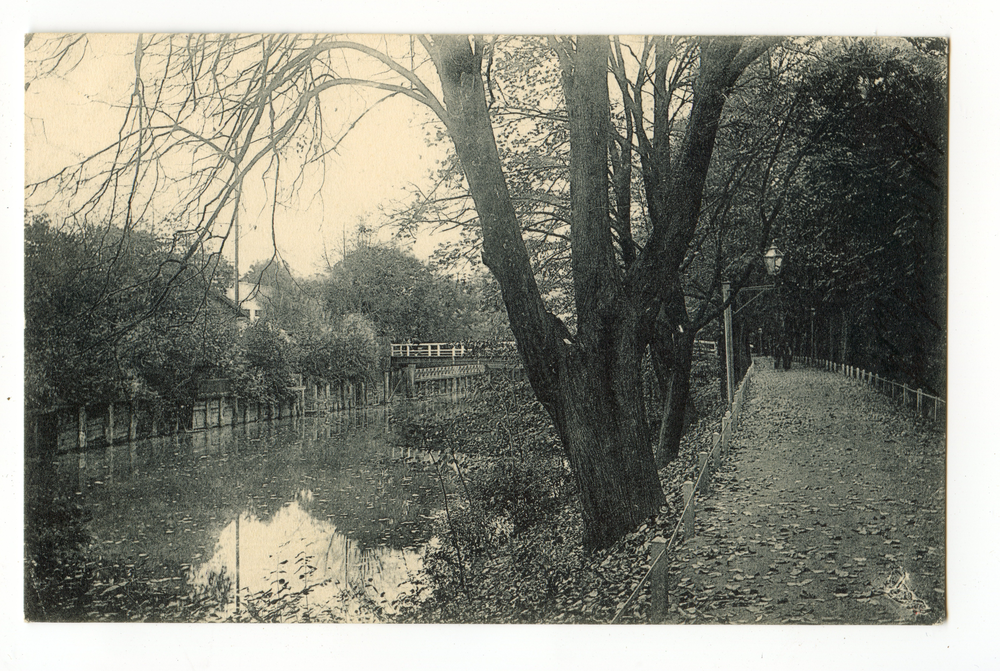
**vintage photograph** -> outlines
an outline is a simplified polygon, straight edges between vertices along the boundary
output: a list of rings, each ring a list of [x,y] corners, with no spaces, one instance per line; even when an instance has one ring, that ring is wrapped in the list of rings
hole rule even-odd
[[[949,40],[943,37],[377,34],[41,33],[24,36],[24,618],[27,622],[786,625],[942,625],[948,621],[947,546]]]

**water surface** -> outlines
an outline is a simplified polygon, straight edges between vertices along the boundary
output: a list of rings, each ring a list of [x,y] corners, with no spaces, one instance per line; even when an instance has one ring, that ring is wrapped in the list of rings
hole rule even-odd
[[[218,603],[206,619],[222,618],[235,614],[238,553],[241,612],[274,619],[373,619],[365,603],[390,610],[392,600],[412,589],[411,579],[420,566],[423,547],[430,541],[430,519],[441,506],[441,491],[432,474],[413,466],[397,445],[384,409],[367,410],[217,429],[111,447],[101,451],[59,455],[57,485],[84,504],[91,516],[88,528],[94,538],[87,554],[99,574],[120,575]]]

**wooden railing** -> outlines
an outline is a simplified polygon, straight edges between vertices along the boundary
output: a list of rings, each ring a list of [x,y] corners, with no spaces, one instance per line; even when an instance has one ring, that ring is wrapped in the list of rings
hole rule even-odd
[[[693,354],[712,355],[717,355],[717,344],[715,341],[701,340],[695,340],[693,344]]]
[[[842,374],[850,378],[859,380],[894,399],[899,399],[904,407],[912,405],[921,416],[937,421],[940,409],[942,419],[945,415],[946,400],[925,392],[921,388],[913,389],[905,384],[891,380],[857,367],[821,359],[814,359],[810,357],[794,357],[793,360],[806,365],[822,368],[828,371]]]
[[[415,382],[419,383],[433,380],[459,378],[475,376],[483,374],[486,370],[486,366],[482,364],[466,364],[468,365],[447,366],[431,368],[418,369],[414,371]]]
[[[459,343],[393,343],[391,346],[391,357],[453,357],[464,356],[467,351],[466,345]]]
[[[695,513],[698,499],[706,497],[713,473],[720,468],[722,459],[729,456],[732,436],[737,429],[745,399],[749,381],[754,370],[752,362],[735,393],[733,403],[721,421],[720,431],[712,434],[711,450],[699,452],[698,459],[697,476],[694,481],[685,481],[681,487],[685,505],[669,539],[657,537],[650,542],[650,556],[652,560],[649,568],[626,601],[618,610],[611,623],[618,622],[622,615],[635,601],[644,585],[648,582],[650,586],[650,621],[657,622],[664,619],[668,609],[668,585],[669,581],[667,555],[679,538],[689,538],[694,536]]]

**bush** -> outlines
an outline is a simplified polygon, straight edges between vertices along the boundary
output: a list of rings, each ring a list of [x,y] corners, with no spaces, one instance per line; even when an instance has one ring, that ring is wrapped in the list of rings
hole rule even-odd
[[[505,458],[491,463],[475,473],[470,482],[470,492],[491,515],[507,518],[512,528],[511,535],[515,536],[532,527],[558,507],[569,491],[569,474],[560,461],[550,458],[542,458],[528,455],[524,460]]]

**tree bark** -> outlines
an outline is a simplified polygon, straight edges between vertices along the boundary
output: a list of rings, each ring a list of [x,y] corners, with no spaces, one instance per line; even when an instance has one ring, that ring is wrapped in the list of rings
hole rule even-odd
[[[578,349],[569,351],[559,364],[560,392],[553,418],[571,465],[580,495],[585,524],[583,546],[590,549],[607,547],[650,517],[657,514],[664,498],[655,464],[645,407],[636,390],[641,390],[641,361],[644,351],[634,327],[614,330],[606,347],[586,353]],[[627,323],[635,318],[623,313],[622,321]]]
[[[666,329],[658,324],[654,334],[666,332],[687,334],[693,342],[691,323],[683,297],[680,270],[697,226],[704,187],[727,94],[747,65],[768,49],[774,40],[756,40],[744,46],[743,38],[716,38],[703,41],[691,112],[684,137],[674,158],[671,162],[669,114],[665,113],[665,101],[657,97],[653,104],[662,111],[653,118],[655,138],[640,153],[643,169],[643,182],[653,231],[640,257],[629,272],[628,282],[635,288],[634,292],[647,311],[658,305],[670,307],[659,312],[658,321],[666,320]],[[669,358],[686,380],[678,385],[672,367],[661,370],[660,386],[662,391],[670,390],[670,407],[664,407],[661,439],[657,453],[661,461],[678,453],[689,393],[690,351],[685,352],[681,340],[653,335],[662,342],[649,344],[676,350]],[[654,81],[663,81],[671,62],[657,53]],[[640,116],[634,119],[637,134],[645,122]],[[654,89],[659,97],[662,85]]]
[[[646,344],[640,340],[638,318],[629,300],[623,300],[621,283],[615,281],[608,206],[608,150],[607,38],[582,38],[563,79],[571,120],[571,153],[573,268],[579,327],[574,337],[556,316],[547,313],[538,290],[499,159],[480,72],[481,50],[463,37],[435,37],[431,52],[441,80],[447,114],[445,121],[465,173],[483,228],[483,260],[497,279],[529,382],[554,421],[578,485],[584,522],[584,547],[589,550],[607,547],[657,512],[664,499],[655,466],[645,410],[641,401],[641,360]]]
[[[560,58],[570,131],[572,269],[578,325],[574,335],[546,309],[538,289],[499,158],[482,79],[483,40],[459,36],[439,36],[425,42],[441,81],[444,105],[440,115],[456,148],[483,230],[483,260],[498,281],[522,361],[535,394],[553,418],[579,487],[584,525],[584,547],[590,550],[609,546],[658,511],[663,499],[642,396],[641,360],[649,344],[673,348],[668,407],[664,410],[668,451],[677,452],[687,403],[693,334],[680,327],[689,323],[680,289],[679,269],[696,226],[704,183],[727,90],[750,61],[766,48],[760,45],[741,51],[742,40],[712,40],[705,44],[688,128],[675,165],[669,169],[669,129],[662,118],[653,153],[642,156],[653,232],[640,257],[626,269],[616,262],[611,230],[608,166],[610,107],[608,89],[608,38],[591,36],[550,40]],[[658,337],[653,327],[668,297],[676,315],[667,321],[668,332],[680,334],[680,345]],[[656,66],[665,72],[667,58]],[[637,133],[644,120],[636,118]]]

